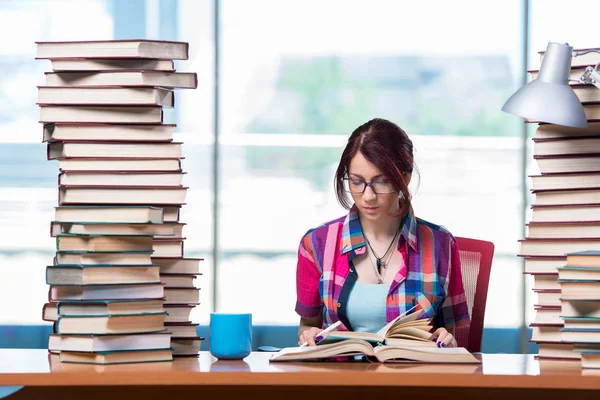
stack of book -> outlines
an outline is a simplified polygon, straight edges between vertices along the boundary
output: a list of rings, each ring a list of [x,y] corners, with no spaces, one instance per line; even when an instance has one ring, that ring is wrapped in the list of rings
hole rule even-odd
[[[534,199],[527,237],[521,241],[520,256],[525,257],[525,273],[533,275],[534,283],[533,290],[537,295],[535,320],[531,325],[533,329],[532,340],[539,345],[539,358],[549,358],[581,360],[581,345],[600,348],[600,333],[593,333],[592,325],[596,317],[589,315],[588,297],[577,298],[576,293],[580,287],[582,292],[595,282],[600,285],[600,263],[581,265],[577,264],[578,255],[600,250],[600,103],[600,90],[591,85],[572,84],[573,89],[583,105],[588,122],[588,128],[573,128],[551,124],[539,123],[533,141],[533,152],[540,174],[531,176]],[[576,79],[580,77],[586,66],[600,62],[600,54],[590,53],[585,56],[572,58],[571,78]],[[579,301],[585,301],[586,307],[580,311],[578,307]],[[538,70],[530,71],[533,79],[537,77]],[[597,307],[600,311],[600,295],[595,295],[598,300]],[[580,318],[592,318],[584,324]],[[581,335],[579,331],[589,333]]]
[[[199,302],[199,289],[194,286],[201,259],[185,258],[180,210],[185,201],[188,188],[182,185],[182,143],[173,142],[174,124],[163,124],[163,108],[175,106],[175,88],[197,88],[197,74],[176,72],[173,60],[188,59],[188,43],[144,40],[111,40],[78,42],[38,42],[37,58],[51,60],[53,71],[45,73],[45,85],[38,87],[38,102],[48,160],[58,160],[58,201],[50,234],[56,238],[56,253],[52,265],[46,267],[46,281],[49,286],[49,302],[43,306],[43,320],[54,321],[54,332],[49,339],[49,351],[59,353],[61,362],[105,364],[172,360],[174,355],[198,355],[201,342],[189,313]]]

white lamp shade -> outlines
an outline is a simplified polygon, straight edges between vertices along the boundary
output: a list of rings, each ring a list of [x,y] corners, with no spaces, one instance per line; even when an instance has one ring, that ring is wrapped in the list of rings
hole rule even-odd
[[[534,121],[581,128],[587,127],[587,121],[582,104],[568,83],[572,51],[572,46],[556,43],[549,43],[537,78],[521,88],[508,99],[502,108],[503,111]]]

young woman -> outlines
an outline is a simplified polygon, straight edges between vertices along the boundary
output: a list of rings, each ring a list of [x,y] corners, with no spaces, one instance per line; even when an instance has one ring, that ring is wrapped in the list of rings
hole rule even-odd
[[[424,310],[422,318],[433,318],[434,334],[438,347],[457,346],[453,336],[454,328],[469,323],[469,315],[463,285],[457,245],[453,235],[442,227],[417,218],[413,214],[408,187],[414,167],[412,141],[398,125],[383,119],[374,119],[356,128],[350,137],[342,155],[335,177],[335,191],[340,204],[350,210],[348,214],[310,230],[303,236],[299,248],[296,280],[297,292],[296,312],[300,315],[299,344],[315,345],[315,337],[321,330],[338,321],[342,323],[337,329],[375,332],[397,316],[416,305]]]

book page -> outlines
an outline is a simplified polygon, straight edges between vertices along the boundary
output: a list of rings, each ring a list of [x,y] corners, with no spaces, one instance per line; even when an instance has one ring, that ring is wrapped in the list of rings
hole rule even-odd
[[[416,309],[417,305],[414,306],[398,316],[388,323],[381,329],[377,333],[378,336],[386,337],[386,335],[389,330],[394,324],[408,322],[416,320],[422,314],[422,310],[417,311],[412,314],[408,314]]]

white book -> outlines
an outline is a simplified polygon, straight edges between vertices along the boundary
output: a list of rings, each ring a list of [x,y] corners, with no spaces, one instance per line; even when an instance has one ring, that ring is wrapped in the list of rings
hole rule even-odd
[[[46,72],[46,86],[149,86],[171,88],[183,88],[193,89],[197,88],[197,73],[185,72],[138,71],[106,71],[101,73],[93,74],[86,72],[70,72],[58,73]]]
[[[131,157],[134,158],[180,158],[182,155],[181,143],[97,143],[75,142],[57,142],[48,144],[48,159],[66,158],[73,157],[77,158],[82,157],[87,158],[92,157],[115,158]]]
[[[110,107],[98,106],[40,106],[40,122],[45,123],[58,123],[62,122],[85,123],[118,123],[123,124],[130,123],[134,124],[141,123],[152,123],[161,124],[163,120],[163,115],[162,108],[158,106],[153,106],[139,107],[133,106],[129,107],[117,106]]]
[[[121,142],[125,141],[140,142],[148,141],[157,142],[168,142],[172,141],[175,125],[173,124],[127,124],[123,125],[115,124],[92,124],[88,123],[84,124],[62,124],[45,124],[43,127],[43,142],[56,141],[117,141]]]
[[[163,59],[173,59],[188,60],[189,44],[185,42],[150,40],[143,39],[129,39],[125,40],[101,40],[79,41],[44,41],[36,42],[37,48],[36,59],[89,58],[140,58]]]
[[[164,297],[164,290],[162,284],[137,284],[133,285],[101,285],[79,286],[50,286],[50,290],[49,297],[51,301],[80,300],[109,300],[113,299],[117,300],[122,299],[159,299]]]
[[[59,171],[143,171],[169,171],[176,172],[182,169],[180,160],[175,158],[169,159],[141,159],[113,158],[109,159],[93,158],[58,158]]]
[[[78,172],[63,172],[59,174],[59,185],[74,186],[145,186],[149,187],[154,186],[180,186],[185,173],[181,172],[169,173],[171,172],[149,172],[141,171],[137,172],[123,171],[118,171],[104,172],[100,171],[94,172],[87,172],[82,171]]]
[[[134,106],[159,106],[171,108],[174,107],[174,91],[163,88],[153,87],[122,87],[116,86],[98,87],[48,87],[40,86],[38,89],[38,105],[88,105],[92,106],[99,105]]]
[[[158,207],[144,206],[60,206],[55,208],[55,212],[54,221],[66,223],[81,222],[92,223],[90,222],[115,223],[162,223],[164,218],[164,210]]]
[[[129,204],[143,204],[152,205],[156,204],[169,205],[184,205],[188,187],[158,187],[154,188],[134,187],[119,187],[115,186],[99,187],[68,187],[64,186],[59,188],[59,205],[94,204],[114,205]]]
[[[97,71],[120,70],[154,70],[172,72],[176,71],[172,60],[160,59],[95,59],[71,58],[69,59],[51,59],[51,67],[54,72],[83,71]]]
[[[171,337],[170,333],[150,333],[148,334],[111,335],[93,336],[63,335],[53,334],[49,335],[48,350],[53,351],[69,351],[94,352],[129,350],[163,349],[170,347]]]

